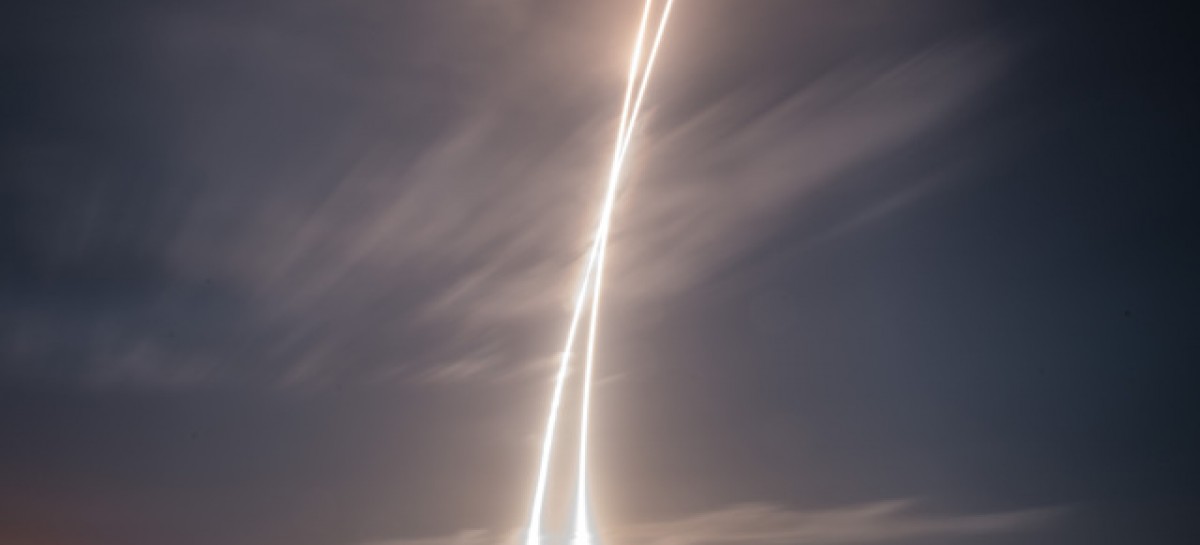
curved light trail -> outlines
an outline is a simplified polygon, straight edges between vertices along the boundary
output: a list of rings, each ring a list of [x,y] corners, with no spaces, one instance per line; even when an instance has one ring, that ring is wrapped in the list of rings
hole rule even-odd
[[[552,452],[562,394],[577,331],[594,265],[598,254],[595,240],[584,269],[567,334],[565,345],[560,361],[543,439],[534,496],[532,502],[531,513],[525,540],[526,545],[541,545],[541,521],[544,504],[549,465]],[[652,1],[648,0],[644,9],[632,56],[626,91],[622,111],[614,160],[620,155],[621,145],[626,128],[633,96],[633,90]]]
[[[592,545],[592,527],[588,498],[588,453],[591,395],[597,336],[598,318],[602,289],[606,251],[611,225],[612,209],[623,166],[645,94],[674,0],[667,0],[656,33],[642,76],[636,101],[630,113],[629,121],[624,133],[618,136],[618,145],[608,183],[609,187],[601,222],[597,229],[594,271],[588,275],[592,277],[592,293],[585,363],[582,405],[580,419],[575,510],[572,545]],[[647,9],[653,3],[647,0]]]
[[[661,41],[673,0],[668,0],[660,19],[652,48],[639,79],[639,71],[647,26],[652,10],[653,0],[646,0],[632,55],[614,154],[599,222],[582,276],[558,369],[541,450],[536,485],[524,545],[541,545],[542,537],[541,533],[546,487],[563,392],[580,319],[588,293],[588,287],[592,287],[591,310],[582,403],[577,491],[575,510],[575,527],[572,540],[573,545],[591,545],[591,524],[587,507],[587,436],[598,310],[603,264],[614,204],[621,171],[648,83],[651,70]],[[635,101],[633,91],[640,79]]]

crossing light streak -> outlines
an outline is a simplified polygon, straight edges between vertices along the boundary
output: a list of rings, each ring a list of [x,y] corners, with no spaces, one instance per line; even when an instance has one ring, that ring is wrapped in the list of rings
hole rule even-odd
[[[592,275],[592,296],[590,304],[589,330],[586,349],[580,418],[574,527],[571,545],[592,545],[592,526],[588,498],[588,450],[592,383],[597,340],[598,317],[601,298],[606,251],[611,227],[612,209],[623,166],[652,71],[666,27],[674,0],[667,0],[656,31],[655,38],[645,65],[635,103],[629,114],[630,118],[624,133],[620,135],[608,183],[609,187],[601,222],[595,238],[596,249]],[[653,2],[647,1],[647,8]]]
[[[535,489],[525,541],[525,545],[541,545],[542,516],[544,508],[546,486],[563,391],[580,319],[598,255],[598,238],[593,241],[575,299],[575,303],[557,373],[542,444]],[[634,87],[642,54],[646,27],[651,12],[652,0],[647,0],[643,12],[632,55],[620,121],[613,165],[618,162],[627,128]],[[602,223],[605,215],[602,211]]]
[[[575,299],[564,348],[557,372],[541,450],[536,483],[524,545],[540,545],[546,488],[564,387],[583,309],[591,289],[591,307],[584,376],[574,523],[572,545],[592,545],[591,522],[588,509],[587,463],[588,433],[592,379],[595,356],[596,334],[603,267],[614,204],[621,173],[653,66],[674,0],[668,0],[660,17],[652,47],[643,67],[641,62],[647,28],[655,1],[646,0],[632,55],[615,147],[600,217]],[[636,100],[634,96],[635,83],[637,88]]]

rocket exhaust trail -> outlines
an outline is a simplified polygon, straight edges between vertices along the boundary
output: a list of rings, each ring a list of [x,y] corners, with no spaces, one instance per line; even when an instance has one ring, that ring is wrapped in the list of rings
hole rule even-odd
[[[616,151],[608,182],[609,187],[604,210],[595,238],[595,258],[592,266],[596,269],[588,275],[592,277],[592,293],[585,363],[582,406],[580,422],[574,526],[572,545],[592,545],[592,529],[588,499],[588,474],[587,470],[591,391],[596,348],[598,317],[607,244],[611,227],[612,209],[616,191],[641,107],[674,0],[667,0],[656,31],[655,38],[645,65],[635,103],[629,113],[629,120],[624,132],[619,135]],[[648,10],[652,1],[646,1]]]
[[[567,370],[584,304],[599,252],[600,242],[598,237],[592,245],[579,288],[556,378],[542,446],[539,467],[525,545],[541,545],[541,523],[549,465]],[[622,110],[614,159],[614,169],[623,154],[623,141],[629,125],[631,100],[641,57],[646,27],[653,0],[647,0],[643,13],[631,59],[627,85]],[[611,208],[610,199],[606,196],[605,210],[602,214],[601,223],[605,222]],[[613,185],[610,177],[610,193]]]

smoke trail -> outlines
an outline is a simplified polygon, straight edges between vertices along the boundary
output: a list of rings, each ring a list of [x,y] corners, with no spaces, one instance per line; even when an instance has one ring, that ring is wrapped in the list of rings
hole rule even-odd
[[[608,183],[609,187],[601,222],[597,229],[595,244],[597,248],[592,282],[592,294],[585,364],[578,458],[574,526],[572,545],[591,545],[592,537],[590,514],[588,507],[588,445],[590,418],[590,406],[599,310],[606,251],[611,225],[612,209],[621,173],[648,85],[674,0],[668,0],[661,16],[653,44],[642,75],[636,101],[631,111],[628,125],[618,138],[617,147]],[[647,1],[647,10],[652,2]]]
[[[563,388],[583,306],[599,251],[600,240],[596,239],[593,243],[575,301],[575,306],[570,323],[556,378],[542,446],[538,473],[525,545],[541,545],[541,523],[550,458],[553,450],[553,439],[555,434]],[[653,0],[647,0],[635,42],[635,46],[631,59],[627,85],[622,110],[614,159],[614,168],[623,153],[622,143],[629,124],[631,100],[641,58],[646,28]],[[606,208],[601,217],[606,217],[611,206],[606,198]]]

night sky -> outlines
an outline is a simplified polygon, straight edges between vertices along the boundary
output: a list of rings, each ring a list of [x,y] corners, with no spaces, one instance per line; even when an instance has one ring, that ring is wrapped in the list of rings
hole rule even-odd
[[[615,219],[594,404],[594,511],[605,545],[1167,545],[1200,543],[1200,110],[1199,55],[1186,3],[940,0],[678,0],[657,66]],[[539,437],[571,300],[602,194],[640,2],[632,0],[199,0],[43,1],[0,7],[0,543],[7,545],[504,545],[516,535],[528,514]]]

